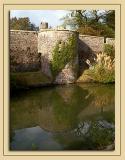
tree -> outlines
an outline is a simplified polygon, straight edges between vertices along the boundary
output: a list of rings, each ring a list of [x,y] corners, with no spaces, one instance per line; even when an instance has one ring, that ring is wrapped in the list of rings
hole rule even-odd
[[[77,23],[74,17],[71,16],[71,12],[70,14],[68,14],[60,19],[61,20],[63,21],[62,27],[66,28],[67,25],[70,25],[72,27],[76,27],[77,25]]]
[[[111,11],[109,11],[106,16],[105,18],[105,22],[108,26],[114,30],[115,30],[115,11],[113,10]]]
[[[63,24],[62,25],[66,27],[66,25],[70,25],[74,27],[75,25],[77,29],[77,27],[85,26],[87,24],[88,18],[86,14],[87,14],[86,11],[87,10],[71,10],[70,13],[69,13],[65,16],[62,18],[60,19],[63,20]]]
[[[63,21],[63,25],[69,25],[73,26],[74,25],[77,30],[80,34],[86,34],[98,36],[110,37],[114,37],[115,33],[115,11],[97,10],[71,10],[69,14],[68,14],[62,19]]]
[[[28,17],[21,18],[17,19],[16,17],[12,18],[10,20],[10,29],[13,30],[11,29],[16,30],[27,30],[34,31],[39,29],[34,25],[36,24],[31,23]]]

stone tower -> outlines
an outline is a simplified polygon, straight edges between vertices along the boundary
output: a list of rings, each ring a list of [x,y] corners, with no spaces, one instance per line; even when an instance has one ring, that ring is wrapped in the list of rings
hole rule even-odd
[[[41,55],[41,68],[42,72],[51,78],[53,78],[53,83],[62,84],[75,82],[76,78],[77,78],[78,60],[78,33],[74,31],[64,30],[41,29],[38,34],[38,51]],[[67,60],[64,67],[60,70],[59,70],[58,74],[54,77],[52,73],[52,69],[53,55],[56,54],[59,56],[62,56],[62,60],[64,58],[62,54],[63,54],[63,51],[60,51],[62,45],[65,46],[64,51],[65,49],[65,56],[69,57],[66,54],[71,54],[71,55],[75,55],[73,57]],[[69,46],[70,44],[69,38],[71,41],[73,37],[74,40],[73,45],[74,46]],[[54,49],[57,45],[58,43],[59,50],[57,50],[57,53],[54,53]],[[59,68],[60,68],[62,62],[59,62],[59,59],[57,63],[60,63]],[[69,52],[67,50],[67,53],[66,52],[66,45],[68,49],[69,48]],[[70,53],[71,51],[72,53],[72,49],[71,50],[70,47],[72,48],[73,47],[73,53],[74,54]],[[56,69],[58,69],[57,67]],[[57,58],[58,60],[58,57]]]
[[[39,30],[48,29],[48,23],[46,22],[41,22],[39,29]]]

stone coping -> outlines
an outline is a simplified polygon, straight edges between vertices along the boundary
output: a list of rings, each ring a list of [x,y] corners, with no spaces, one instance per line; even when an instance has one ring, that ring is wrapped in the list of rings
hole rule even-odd
[[[42,32],[53,31],[59,31],[70,32],[74,32],[79,33],[77,31],[73,30],[61,29],[42,29],[38,32]]]
[[[81,37],[86,37],[99,38],[105,38],[103,36],[99,36],[85,35],[79,34],[79,32],[78,32],[74,30],[60,29],[43,29],[39,31],[35,31],[21,30],[10,30],[10,32],[23,32],[27,33],[25,32],[30,33],[37,33],[44,32],[53,31],[57,32],[55,31],[59,32],[57,31],[71,32],[76,33],[80,35],[78,36]],[[116,38],[111,38],[107,37],[106,39],[116,40],[114,39]]]
[[[59,31],[70,32],[74,32],[78,33],[78,32],[74,30],[60,29],[43,29],[39,31],[35,31],[21,30],[10,30],[10,32],[32,32],[30,33],[34,32],[39,33],[40,32],[53,31]]]

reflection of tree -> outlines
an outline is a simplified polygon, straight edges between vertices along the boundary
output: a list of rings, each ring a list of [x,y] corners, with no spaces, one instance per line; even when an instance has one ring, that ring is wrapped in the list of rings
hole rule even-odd
[[[79,87],[83,88],[83,90],[87,89],[89,94],[85,97],[89,101],[90,101],[89,105],[80,113],[80,117],[84,117],[85,120],[88,117],[90,117],[91,120],[93,116],[97,116],[97,113],[99,116],[99,114],[103,117],[107,119],[109,120],[107,121],[112,121],[113,119],[113,122],[115,117],[114,114],[115,114],[114,111],[114,95],[115,91],[114,89],[114,85],[105,85],[93,84],[95,85],[87,84],[89,85],[85,84],[87,85],[79,85]],[[91,96],[92,97],[94,98],[91,100],[89,100]]]
[[[12,99],[14,100],[11,103],[11,114],[13,115],[11,118],[11,122],[16,129],[30,127],[35,125],[39,125],[43,128],[50,131],[61,131],[69,129],[76,125],[78,120],[78,115],[90,102],[87,100],[85,100],[86,95],[88,94],[87,90],[84,90],[79,87],[74,85],[75,86],[70,85],[72,86],[66,87],[68,86],[48,88],[40,90],[35,90],[26,92]]]
[[[114,89],[114,85],[107,85],[109,86],[105,85],[93,85],[89,84],[91,85],[78,85],[85,90],[86,89],[88,90],[89,94],[89,95],[93,95],[94,97],[93,101],[92,101],[91,105],[98,107],[103,107],[101,106],[105,107],[109,107],[110,104],[114,104],[114,95],[115,91]]]
[[[83,90],[77,86],[71,86],[67,87],[67,86],[65,87],[57,87],[50,97],[48,97],[50,101],[49,101],[52,108],[52,112],[48,112],[48,114],[43,107],[40,113],[40,114],[44,115],[48,115],[46,117],[44,116],[40,116],[40,121],[41,127],[45,128],[50,131],[56,132],[57,131],[65,131],[70,129],[74,127],[78,122],[78,114],[88,105],[89,101],[83,99],[88,94],[87,90]],[[80,103],[82,99],[84,103]],[[48,125],[43,125],[48,122]],[[45,101],[44,105],[46,103]],[[45,119],[42,118],[44,117]],[[48,118],[49,116],[49,120]],[[49,126],[51,127],[48,127]]]

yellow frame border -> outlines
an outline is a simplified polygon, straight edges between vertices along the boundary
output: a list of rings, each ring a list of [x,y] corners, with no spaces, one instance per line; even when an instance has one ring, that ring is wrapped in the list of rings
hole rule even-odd
[[[12,156],[27,156],[25,157],[30,156],[86,156],[84,157],[89,156],[89,157],[96,156],[100,156],[98,157],[106,156],[108,158],[107,156],[111,157],[113,156],[117,157],[120,156],[121,158],[121,38],[122,40],[121,36],[122,38],[121,33],[121,4],[119,3],[115,4],[117,3],[113,4],[114,3],[110,4],[105,4],[99,3],[101,4],[94,4],[96,3],[92,4],[93,3],[89,4],[79,4],[81,3],[75,4],[51,4],[52,3],[44,4],[45,3],[41,4],[42,3],[38,4],[39,3],[35,4],[20,4],[16,3],[18,4],[14,3],[15,4],[11,3],[13,4],[9,3],[11,4],[7,3],[4,3],[3,6],[3,54],[4,52],[4,7],[8,5],[45,5],[43,6],[48,5],[54,5],[52,6],[59,5],[71,5],[69,6],[74,5],[95,5],[93,6],[102,5],[119,5],[120,7],[120,154],[116,155],[94,155],[96,154],[92,155],[67,155],[62,154],[54,155],[55,154],[49,155],[50,154],[46,155],[31,155],[33,154],[29,155],[9,155],[5,154],[4,150],[4,146],[3,149],[3,156],[7,156],[5,157]],[[5,82],[4,74],[4,70],[5,72],[4,67],[4,53],[3,56],[3,104],[5,99],[4,94],[4,80]],[[4,104],[3,107],[3,128],[5,124],[4,121],[4,117],[5,119],[4,114]],[[3,139],[3,146],[4,144],[4,137]],[[3,137],[4,135],[4,129],[3,131]],[[90,150],[89,152],[91,152]]]

